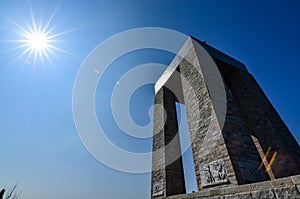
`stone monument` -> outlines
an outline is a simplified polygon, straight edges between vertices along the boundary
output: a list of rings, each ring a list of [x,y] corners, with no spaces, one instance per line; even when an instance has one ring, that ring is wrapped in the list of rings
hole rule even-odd
[[[152,175],[151,198],[263,198],[300,198],[300,149],[299,145],[254,78],[247,70],[244,64],[238,61],[203,42],[191,37],[186,42],[165,71],[155,85],[154,131],[153,140]],[[184,171],[182,161],[182,152],[178,130],[178,121],[175,102],[185,104],[189,130],[198,192],[186,194]]]

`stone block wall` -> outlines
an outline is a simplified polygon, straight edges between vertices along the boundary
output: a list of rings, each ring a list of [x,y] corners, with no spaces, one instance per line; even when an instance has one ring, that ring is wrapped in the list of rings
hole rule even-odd
[[[196,53],[194,48],[192,48],[185,58],[179,65],[181,75],[187,81],[182,81],[184,101],[186,108],[191,141],[192,145],[192,151],[194,159],[194,163],[198,190],[203,189],[201,177],[201,169],[208,163],[218,160],[223,160],[226,168],[228,181],[232,184],[237,184],[237,181],[228,151],[226,147],[218,121],[210,96],[209,91],[204,80],[199,63],[196,61],[197,59]]]
[[[293,176],[274,180],[244,185],[239,185],[230,187],[222,188],[210,188],[202,190],[196,193],[185,194],[167,197],[159,197],[156,199],[300,199],[300,175],[296,175],[298,176]]]
[[[153,148],[153,166],[154,164],[152,175],[152,187],[151,194],[155,196],[165,195],[166,196],[180,194],[185,193],[185,186],[181,153],[180,142],[178,131],[178,125],[175,102],[177,100],[174,94],[167,88],[163,86],[155,97],[155,105],[162,106],[155,109],[154,127]]]
[[[231,85],[231,90],[234,96],[240,112],[250,131],[250,134],[256,137],[264,152],[269,151],[267,158],[268,162],[271,162],[270,167],[276,178],[286,177],[288,176],[300,174],[300,148],[297,142],[283,121],[266,96],[256,81],[250,73],[238,70],[234,70],[231,75],[230,79]]]

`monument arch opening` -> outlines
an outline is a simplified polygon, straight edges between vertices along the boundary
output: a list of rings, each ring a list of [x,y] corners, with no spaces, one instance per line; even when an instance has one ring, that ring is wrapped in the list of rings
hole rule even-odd
[[[191,193],[190,198],[199,198],[202,194],[207,197],[216,195],[225,196],[227,192],[219,193],[218,190],[243,190],[241,185],[264,182],[290,176],[299,179],[300,169],[300,147],[254,78],[247,70],[244,64],[208,45],[194,38],[190,37],[162,75],[155,85],[155,92],[154,103],[165,109],[154,109],[154,124],[151,198],[161,198],[176,195],[186,195],[186,190],[182,154],[181,140],[178,134],[178,123],[176,103],[181,103],[185,105],[193,159],[193,165],[198,191],[197,193]],[[294,194],[298,194],[295,180],[289,189]],[[265,189],[276,193],[275,185],[271,185]],[[249,193],[244,189],[245,194],[253,195],[249,186]]]

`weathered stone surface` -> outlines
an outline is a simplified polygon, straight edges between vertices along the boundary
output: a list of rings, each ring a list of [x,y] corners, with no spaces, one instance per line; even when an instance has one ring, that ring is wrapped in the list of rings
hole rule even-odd
[[[160,180],[155,182],[153,182],[153,194],[151,195],[156,196],[160,196],[164,194],[163,179]]]
[[[278,179],[271,181],[273,186],[276,187],[280,187],[293,186],[294,184],[293,180],[291,179],[293,178],[281,178],[283,179]]]
[[[300,193],[300,183],[296,185],[296,187],[298,191],[299,195]]]
[[[295,186],[291,186],[293,187],[277,188],[275,188],[274,191],[276,195],[277,198],[280,199],[293,199],[300,198],[300,195],[297,190]]]
[[[224,196],[213,196],[211,197],[207,197],[204,199],[224,199]]]
[[[238,193],[240,194],[235,194],[225,195],[224,199],[252,199],[251,194],[249,193]]]
[[[293,175],[292,180],[294,184],[300,184],[300,175],[296,175],[298,176],[294,176]]]
[[[255,199],[276,199],[276,197],[272,189],[268,189],[270,190],[256,191],[251,192],[252,198]]]

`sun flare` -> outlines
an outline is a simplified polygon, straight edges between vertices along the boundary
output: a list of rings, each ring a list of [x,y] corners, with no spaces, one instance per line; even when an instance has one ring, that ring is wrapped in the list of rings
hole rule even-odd
[[[46,22],[47,23],[42,23],[42,18],[38,23],[34,17],[32,9],[30,8],[31,19],[31,23],[27,22],[23,25],[17,23],[8,17],[6,18],[10,21],[15,25],[18,30],[16,32],[20,37],[20,39],[10,40],[7,41],[20,44],[14,49],[18,49],[20,48],[24,50],[11,62],[15,62],[25,56],[27,61],[31,59],[30,63],[36,64],[38,60],[39,61],[44,62],[45,58],[46,59],[51,62],[50,55],[55,55],[57,51],[65,53],[70,55],[70,53],[58,47],[59,40],[57,40],[58,37],[73,30],[71,30],[55,33],[53,24],[51,25],[52,21],[55,16],[58,6]]]
[[[20,55],[22,56],[27,53],[27,58],[32,56],[33,54],[34,62],[35,64],[38,58],[39,58],[42,62],[45,57],[49,60],[50,60],[49,53],[53,53],[52,49],[56,49],[61,50],[58,48],[51,44],[55,41],[54,40],[50,39],[54,37],[53,35],[49,35],[49,31],[47,33],[45,28],[41,30],[41,28],[37,29],[35,25],[33,29],[29,27],[29,31],[23,30],[22,38],[23,37],[25,38],[21,40],[18,41],[22,44],[18,46],[20,47],[24,47],[24,52]]]

